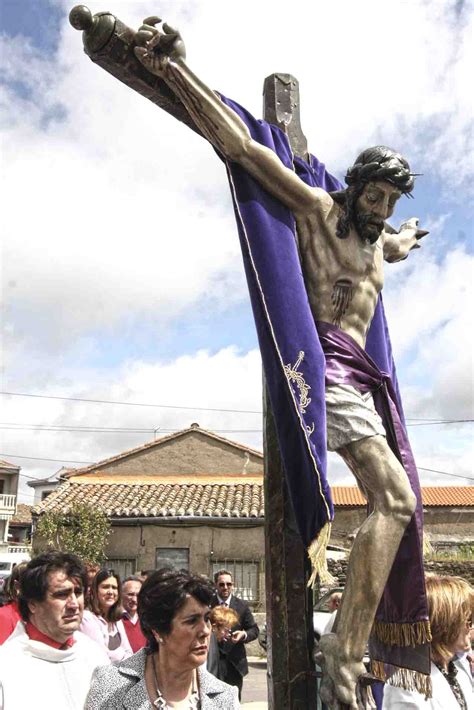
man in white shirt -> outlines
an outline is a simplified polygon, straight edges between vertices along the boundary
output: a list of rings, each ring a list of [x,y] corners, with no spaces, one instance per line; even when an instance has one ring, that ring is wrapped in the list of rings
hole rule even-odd
[[[97,666],[108,664],[109,660],[104,650],[97,644],[78,631],[84,611],[84,592],[87,582],[86,571],[80,560],[74,555],[53,551],[40,555],[29,562],[21,576],[19,606],[22,619],[18,623],[14,632],[0,650],[0,710],[24,710],[28,706],[40,710],[79,710],[83,708],[93,671]]]

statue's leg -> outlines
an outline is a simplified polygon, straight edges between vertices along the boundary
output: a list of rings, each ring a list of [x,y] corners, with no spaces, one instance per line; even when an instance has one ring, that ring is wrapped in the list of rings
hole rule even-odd
[[[325,660],[326,671],[332,679],[338,698],[353,708],[357,707],[355,690],[357,679],[365,670],[362,661],[377,608],[403,534],[415,510],[416,500],[403,467],[388,446],[385,436],[377,435],[349,443],[338,451],[355,475],[362,489],[366,491],[374,510],[358,531],[349,559],[345,589],[333,633],[323,636],[320,644]]]

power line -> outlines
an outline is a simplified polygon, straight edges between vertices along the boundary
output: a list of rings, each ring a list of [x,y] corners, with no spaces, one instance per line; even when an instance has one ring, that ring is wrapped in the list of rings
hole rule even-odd
[[[253,414],[257,414],[261,415],[262,411],[248,410],[211,408],[188,406],[166,405],[161,404],[143,403],[105,400],[71,397],[53,396],[23,393],[19,393],[0,391],[1,395],[25,397],[49,399],[95,403],[144,407],[161,408],[179,410],[209,411],[234,413]]]
[[[469,480],[474,480],[474,478],[468,476],[464,476],[459,474],[454,474],[446,472],[418,466],[417,468],[420,470],[426,471],[448,476],[461,478]]]
[[[156,427],[152,428],[124,427],[108,427],[73,425],[26,424],[16,423],[0,423],[0,430],[21,431],[69,432],[74,433],[112,433],[137,434],[141,433],[148,434],[152,434],[158,431],[161,433],[175,433],[182,429]],[[466,420],[446,420],[413,424],[407,424],[408,427],[436,425],[441,425],[473,422],[474,420],[464,419]],[[212,431],[216,433],[226,433],[257,434],[262,433],[262,429],[220,429],[212,427]]]
[[[75,425],[55,425],[7,423],[4,424],[0,423],[0,430],[23,431],[41,431],[62,432],[66,431],[70,432],[101,433],[154,433],[158,431],[161,433],[174,433],[182,430],[175,428],[171,429],[159,427],[151,428],[111,427],[100,427]],[[211,428],[214,433],[262,433],[262,429],[221,429]]]
[[[262,415],[262,411],[258,410],[245,410],[225,408],[216,408],[174,405],[169,405],[149,403],[128,402],[124,401],[94,399],[45,395],[0,391],[0,395],[36,398],[60,400],[63,401],[73,401],[89,403],[111,404],[120,405],[183,410],[205,411],[235,413],[252,414],[257,414]],[[429,424],[472,423],[474,419],[452,419],[412,418],[408,417],[407,421],[419,422],[420,423],[408,425],[409,426],[417,426]],[[239,432],[244,430],[235,430]]]
[[[93,461],[82,461],[63,459],[58,459],[42,457],[35,457],[19,455],[12,454],[0,453],[0,456],[4,456],[6,458],[17,458],[30,460],[41,461],[47,461],[63,463],[72,463],[85,464],[87,465],[97,463]]]
[[[421,422],[407,424],[407,426],[413,427],[435,425],[455,424],[460,423],[473,423],[474,419],[454,419],[452,420],[429,420]]]

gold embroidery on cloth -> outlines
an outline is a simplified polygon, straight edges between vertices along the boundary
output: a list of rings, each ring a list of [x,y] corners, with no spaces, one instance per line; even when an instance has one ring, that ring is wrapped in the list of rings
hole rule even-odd
[[[311,400],[308,396],[311,387],[307,385],[302,374],[297,370],[303,360],[305,355],[304,351],[300,351],[297,359],[294,365],[288,364],[284,366],[285,373],[290,382],[295,383],[299,391],[299,400],[300,410],[302,414],[306,414],[306,408],[310,405]]]

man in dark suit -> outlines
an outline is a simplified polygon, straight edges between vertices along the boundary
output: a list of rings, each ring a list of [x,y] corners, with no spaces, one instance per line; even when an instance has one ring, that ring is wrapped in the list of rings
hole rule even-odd
[[[245,645],[258,637],[259,630],[249,607],[246,602],[232,594],[233,582],[231,573],[223,569],[215,573],[214,578],[216,589],[216,595],[211,606],[223,605],[233,609],[239,616],[239,628],[233,631],[231,638],[232,646],[230,651],[225,655],[226,663],[226,677],[222,679],[228,684],[238,687],[240,700],[244,675],[248,675],[248,666]]]

